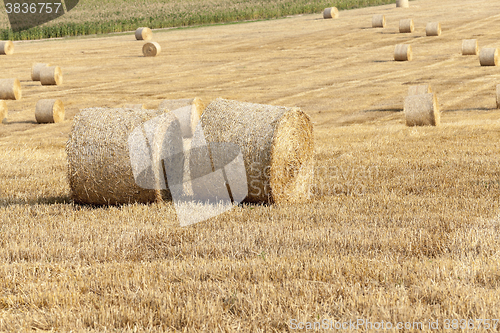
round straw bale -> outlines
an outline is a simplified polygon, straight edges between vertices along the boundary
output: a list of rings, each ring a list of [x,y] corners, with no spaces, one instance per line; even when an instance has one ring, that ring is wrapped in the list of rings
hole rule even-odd
[[[298,108],[291,108],[240,102],[221,99],[217,99],[208,105],[201,118],[201,125],[206,141],[210,145],[220,143],[232,143],[241,150],[246,171],[248,192],[245,202],[266,203],[299,202],[310,198],[314,171],[314,151],[313,128],[310,118]],[[197,165],[196,160],[191,156],[191,165]],[[212,165],[219,163],[218,159],[212,159]],[[219,154],[219,159],[224,159],[223,154]]]
[[[1,79],[0,82],[0,99],[5,100],[20,100],[22,96],[20,81],[17,79]]]
[[[335,7],[324,8],[323,15],[324,19],[337,18],[339,17],[339,13],[337,8]]]
[[[139,27],[135,32],[135,36],[137,40],[151,40],[152,38],[152,31],[150,28],[146,27]]]
[[[412,19],[402,19],[404,20],[400,20],[399,27],[399,32],[402,33],[410,33],[414,32],[414,23]]]
[[[125,104],[124,103],[123,108],[136,109],[144,109],[144,105],[142,104]]]
[[[12,42],[13,41],[0,41],[0,54],[3,55],[12,55],[14,52],[14,46]]]
[[[64,106],[61,100],[57,99],[43,99],[38,101],[36,105],[35,116],[37,123],[56,123],[64,121],[64,117],[65,113]]]
[[[467,39],[462,41],[462,55],[477,55],[479,52],[477,39]]]
[[[160,160],[164,154],[182,152],[182,140],[180,132],[180,126],[174,115],[155,110],[148,110],[92,108],[82,110],[74,119],[71,134],[66,149],[69,167],[68,172],[69,183],[73,200],[78,203],[103,205],[104,204],[148,203],[159,199],[158,191],[165,188],[160,186],[162,172]],[[183,167],[181,164],[178,168],[182,178]]]
[[[440,115],[437,102],[437,96],[433,93],[427,93],[429,94],[412,95],[405,97],[404,110],[406,121],[406,126],[423,126],[428,125],[435,126],[439,125],[440,121]]]
[[[161,53],[161,46],[156,42],[149,42],[143,45],[143,47],[142,52],[143,50],[143,55],[147,57],[153,57]]]
[[[497,109],[500,109],[500,85],[497,85],[496,88],[496,101]]]
[[[43,68],[50,66],[50,64],[44,63],[36,63],[32,65],[31,77],[33,81],[40,81],[40,70]]]
[[[395,48],[395,50],[394,57],[395,61],[411,61],[413,56],[412,55],[412,49],[411,45],[403,44],[397,44]]]
[[[181,126],[182,134],[183,138],[191,138],[195,131],[196,127],[205,108],[206,107],[203,101],[200,98],[196,97],[191,99],[186,99],[164,100],[160,104],[158,109],[165,112],[169,111],[173,111],[179,120]]]
[[[498,50],[495,48],[485,48],[481,49],[479,58],[481,67],[482,66],[497,66],[498,60]]]
[[[409,7],[409,3],[408,0],[396,0],[396,7],[407,8]]]
[[[63,82],[62,72],[59,66],[51,66],[49,67],[41,67],[40,70],[40,81],[42,85],[61,85]]]
[[[426,24],[426,36],[440,36],[441,34],[441,26],[439,22],[431,22]]]
[[[6,102],[4,100],[0,100],[0,123],[1,123],[7,118],[8,110]]]
[[[381,15],[374,15],[372,18],[372,27],[375,28],[383,28],[386,26],[386,22],[385,15],[379,14]]]
[[[408,95],[417,95],[431,93],[432,91],[431,87],[429,84],[426,84],[422,85],[413,85],[409,87],[408,91]]]

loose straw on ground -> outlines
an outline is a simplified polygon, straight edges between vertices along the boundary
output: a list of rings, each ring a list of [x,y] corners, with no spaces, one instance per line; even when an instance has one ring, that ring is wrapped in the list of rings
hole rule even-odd
[[[479,51],[478,47],[478,43],[477,39],[466,39],[462,41],[462,55],[477,55]]]
[[[165,100],[160,103],[158,109],[165,112],[170,111],[174,111],[176,116],[179,120],[181,127],[182,134],[183,138],[191,138],[195,131],[196,127],[205,108],[206,107],[204,103],[200,98],[196,97],[191,99],[185,99]]]
[[[146,27],[139,27],[135,32],[135,36],[137,40],[151,40],[152,38],[152,31],[150,28]]]
[[[414,24],[412,19],[404,19],[399,21],[399,32],[402,33],[410,33],[414,32]]]
[[[33,81],[40,81],[40,73],[41,69],[46,67],[50,66],[50,64],[44,63],[36,63],[32,65],[31,77]]]
[[[61,100],[57,99],[43,99],[38,101],[36,105],[35,116],[37,123],[56,123],[64,121],[65,112],[64,105]]]
[[[143,45],[143,47],[142,52],[143,50],[143,55],[147,57],[153,57],[158,55],[161,51],[161,46],[156,42],[149,42]]]
[[[335,7],[331,7],[329,8],[325,8],[323,12],[323,17],[324,19],[337,18],[339,17],[339,13],[337,8]]]
[[[209,144],[214,143],[231,143],[239,147],[242,153],[247,177],[248,195],[244,201],[258,203],[269,203],[298,202],[310,199],[314,168],[314,151],[313,128],[310,118],[298,108],[292,108],[240,102],[221,99],[217,99],[208,105],[201,118],[201,123],[206,140]],[[223,161],[227,157],[219,151],[218,158],[212,158],[212,165],[215,161],[218,165],[226,165]],[[199,165],[196,157],[191,156],[191,165]],[[239,186],[232,182],[231,186]]]
[[[440,121],[440,114],[438,109],[437,98],[434,93],[426,93],[428,94],[412,95],[405,97],[404,110],[406,121],[406,126],[427,126],[425,125],[435,126],[439,125]]]
[[[396,0],[396,7],[404,8],[408,8],[409,7],[409,3],[408,0]]]
[[[385,15],[381,15],[374,15],[372,18],[372,27],[375,28],[383,28],[386,26],[386,22]]]
[[[40,81],[42,85],[61,85],[63,82],[62,72],[59,66],[51,66],[49,67],[41,67],[40,70]]]
[[[14,52],[14,46],[12,42],[10,41],[0,41],[0,55],[12,55]]]
[[[481,67],[482,66],[497,66],[498,60],[498,50],[495,48],[485,48],[481,49],[479,58]]]
[[[395,46],[394,59],[396,61],[411,61],[413,57],[412,53],[412,49],[411,45],[403,44],[399,44]]]
[[[439,22],[431,22],[426,24],[426,36],[440,36],[441,34],[441,26]]]
[[[3,100],[17,100],[21,99],[22,95],[20,81],[17,79],[3,79],[1,80],[0,81],[0,99]]]
[[[0,123],[3,123],[6,118],[7,118],[8,110],[6,102],[4,100],[0,100]]]
[[[423,94],[432,93],[432,90],[430,85],[428,84],[424,84],[422,85],[413,85],[409,87],[408,91],[408,95],[418,95]]]

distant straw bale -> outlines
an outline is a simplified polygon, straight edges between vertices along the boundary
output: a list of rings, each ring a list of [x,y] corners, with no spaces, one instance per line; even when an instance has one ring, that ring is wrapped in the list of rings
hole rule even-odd
[[[402,33],[410,33],[414,32],[414,24],[413,19],[401,19],[399,23],[399,32]]]
[[[399,44],[395,46],[394,59],[396,61],[411,61],[413,57],[412,49],[411,45],[403,44]]]
[[[154,57],[161,53],[161,46],[156,42],[149,42],[145,44],[144,44],[142,49],[144,57]]]
[[[437,96],[433,93],[427,93],[429,94],[412,95],[405,97],[404,110],[406,121],[406,126],[424,126],[428,125],[433,126],[438,126],[440,122],[440,115],[437,102]]]
[[[396,0],[396,7],[405,8],[409,8],[409,1],[407,0]]]
[[[462,41],[462,55],[477,55],[479,52],[477,39],[466,39]]]
[[[441,34],[441,26],[439,22],[431,22],[426,24],[426,36],[440,36]]]
[[[47,63],[35,63],[34,65],[33,63],[31,74],[32,81],[40,81],[40,73],[41,69],[47,67],[51,65]]]
[[[61,85],[63,82],[62,72],[59,66],[51,66],[49,67],[41,67],[40,70],[40,81],[42,85]]]
[[[151,29],[147,27],[141,27],[137,29],[136,28],[135,35],[136,39],[139,40],[151,40],[153,34]]]
[[[422,85],[413,85],[409,87],[408,91],[408,95],[418,95],[423,94],[432,93],[432,90],[430,85],[428,84],[424,84]]]
[[[374,15],[372,18],[372,27],[375,28],[384,28],[386,25],[386,20],[385,15],[380,14],[378,15]]]
[[[64,105],[62,101],[58,99],[42,99],[37,102],[35,112],[35,116],[37,123],[56,123],[64,121],[65,112]]]
[[[0,100],[19,100],[22,98],[22,94],[20,82],[18,79],[1,79],[0,82]]]
[[[485,48],[481,49],[479,58],[481,67],[482,66],[497,66],[498,62],[498,50],[495,48]]]
[[[337,8],[335,7],[331,7],[329,8],[325,8],[323,12],[323,15],[324,19],[338,18],[339,16],[339,12]]]
[[[14,46],[12,42],[13,41],[0,41],[0,55],[12,55],[14,52]]]

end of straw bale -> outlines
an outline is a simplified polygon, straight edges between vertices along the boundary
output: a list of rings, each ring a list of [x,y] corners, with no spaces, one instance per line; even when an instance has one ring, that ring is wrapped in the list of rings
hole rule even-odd
[[[144,44],[142,49],[144,57],[153,57],[158,55],[161,51],[161,46],[156,42],[149,42],[145,44]]]
[[[396,0],[396,7],[403,8],[409,8],[409,4],[408,0]]]
[[[152,31],[150,28],[146,27],[139,27],[135,32],[135,36],[137,40],[151,40],[152,38]]]
[[[61,100],[57,99],[42,99],[37,102],[35,112],[35,116],[37,123],[56,123],[64,121],[65,111],[64,106]]]
[[[323,12],[323,18],[326,19],[337,18],[339,17],[339,13],[337,8],[335,7],[328,7],[330,8],[325,8]]]
[[[14,46],[12,42],[13,41],[0,41],[0,55],[12,55],[14,52]]]

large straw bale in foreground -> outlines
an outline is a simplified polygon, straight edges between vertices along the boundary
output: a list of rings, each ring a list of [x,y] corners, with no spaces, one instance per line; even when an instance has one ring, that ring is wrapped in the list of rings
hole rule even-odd
[[[14,46],[12,42],[13,41],[0,41],[0,54],[3,55],[12,55],[14,52]]]
[[[179,124],[175,117],[157,110],[110,109],[102,108],[89,108],[81,111],[74,119],[71,135],[66,148],[69,167],[68,172],[69,183],[73,200],[78,203],[93,204],[105,204],[148,203],[157,200],[161,182],[159,178],[161,171],[158,167],[161,157],[162,150],[173,148],[182,150],[182,141]],[[136,152],[134,162],[136,167],[140,167],[139,163],[144,163],[143,172],[135,178],[129,149],[129,145],[131,141],[137,142],[135,146],[144,148]],[[146,127],[145,123],[160,116],[165,117],[163,123],[156,127],[152,126]],[[144,187],[145,182],[150,185]],[[179,171],[183,171],[181,165]],[[138,135],[132,136],[133,132]]]
[[[405,97],[404,110],[406,121],[406,126],[424,126],[428,125],[435,126],[439,125],[440,121],[440,115],[437,102],[437,96],[433,93],[427,93],[429,94],[412,95]]]
[[[182,134],[183,138],[191,138],[195,131],[196,127],[205,108],[205,104],[200,98],[196,97],[189,99],[183,99],[163,100],[159,105],[158,109],[165,112],[170,111],[175,111],[175,115],[179,120],[181,126]]]
[[[339,17],[339,13],[337,8],[335,7],[331,7],[329,8],[325,8],[323,12],[323,15],[324,19],[337,18]]]
[[[64,121],[65,112],[64,105],[61,100],[57,99],[42,99],[37,102],[35,112],[35,116],[37,123],[56,123]]]
[[[258,203],[269,203],[298,202],[309,199],[311,195],[310,189],[313,181],[314,167],[314,152],[313,127],[309,117],[298,108],[293,108],[247,103],[221,99],[217,99],[208,105],[201,118],[202,127],[207,143],[213,143],[228,142],[237,145],[241,150],[247,175],[248,195],[244,201]]]
[[[467,39],[462,41],[462,55],[477,55],[479,51],[478,47],[478,43],[477,39]]]
[[[498,62],[498,49],[494,48],[485,48],[481,49],[479,58],[481,67],[482,66],[497,66]]]
[[[20,100],[22,96],[20,81],[17,79],[1,79],[0,82],[0,99],[3,100]]]
[[[2,123],[5,118],[6,120],[7,116],[8,110],[6,102],[2,100],[0,100],[0,123]]]

